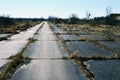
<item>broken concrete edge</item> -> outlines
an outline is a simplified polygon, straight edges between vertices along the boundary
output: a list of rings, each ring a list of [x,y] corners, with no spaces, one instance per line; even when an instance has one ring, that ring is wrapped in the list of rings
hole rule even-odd
[[[80,71],[90,80],[94,80],[95,76],[88,68],[88,66],[84,63],[85,62],[78,59],[74,59],[75,64],[78,66],[79,66]]]
[[[117,55],[119,58],[120,55],[118,51],[116,51],[112,50],[105,45],[99,43],[98,40],[93,40],[89,38],[83,38],[85,39],[76,40],[79,41],[86,41],[91,43],[103,49],[104,50],[105,50],[111,53],[115,56]],[[111,41],[115,41],[117,40],[111,39],[113,38],[109,38],[107,39]],[[78,37],[80,36],[76,33],[73,33],[73,35],[77,36]],[[66,40],[65,42],[69,41],[73,41],[71,40]],[[71,33],[72,34],[71,30],[70,33],[68,30],[68,34]],[[103,35],[102,37],[104,37]],[[64,29],[64,31],[65,31],[65,30]],[[85,32],[86,32],[86,31],[85,30]],[[87,33],[88,33],[88,32],[87,31]],[[57,33],[56,34],[57,36]],[[101,35],[100,34],[100,36],[101,36]],[[106,38],[106,37],[105,36],[105,38]],[[117,42],[118,42],[119,41],[117,41]]]
[[[25,47],[24,47],[22,51],[13,56],[9,57],[11,58],[8,58],[12,60],[7,64],[6,65],[1,72],[0,76],[0,80],[6,80],[11,78],[14,73],[18,68],[19,65],[19,67],[22,66],[27,60],[31,60],[28,58],[23,56],[23,51],[24,53],[25,49],[27,49],[28,44],[30,44],[30,40]]]
[[[50,27],[54,34],[58,39],[58,41],[64,49],[68,52],[68,56],[65,56],[60,59],[62,59],[66,60],[71,59],[69,56],[70,53],[72,53],[65,44],[66,41],[60,38],[57,33],[56,34],[53,30],[54,25],[51,23],[49,23]]]
[[[45,23],[42,23],[42,24],[34,34],[35,36],[41,28],[42,28]]]
[[[109,40],[113,41],[120,42],[120,39],[117,39],[108,35],[104,33],[101,35],[101,36],[108,39]]]
[[[118,57],[120,57],[119,54],[119,52],[112,50],[105,45],[101,44],[100,44],[98,40],[92,40],[88,38],[86,39],[84,39],[84,40],[93,44],[103,49],[104,50],[105,50],[113,54],[114,55],[116,55],[117,53]]]
[[[58,36],[53,30],[53,26],[55,26],[51,24],[53,23],[49,23],[50,27],[54,34],[58,39],[58,41],[67,52],[68,50],[68,53],[72,53],[71,52],[65,44],[65,41]]]
[[[0,41],[7,40],[8,36],[6,37],[2,37],[1,36]]]
[[[72,53],[71,53],[67,56],[63,57],[64,60],[73,60],[75,63],[79,68],[80,72],[82,72],[84,76],[88,78],[90,80],[94,80],[95,76],[95,75],[88,67],[90,66],[85,63],[86,62],[92,60],[120,60],[120,56],[119,58],[117,57],[118,58],[114,57],[112,57],[108,56],[110,57],[98,56],[77,56],[76,52]]]
[[[7,63],[5,67],[3,69],[0,74],[0,80],[7,80],[11,78],[17,69],[21,67],[21,66],[30,62],[32,60],[26,56],[23,55],[23,54],[27,48],[28,48],[31,43],[35,41],[34,38],[30,38],[29,40],[28,38],[28,43],[26,45],[22,50],[23,51],[21,51],[15,55],[8,58],[12,60],[11,61]],[[42,26],[43,26],[43,25],[42,24]],[[41,26],[40,25],[40,27],[41,27]],[[37,32],[37,31],[36,30],[36,32]],[[35,35],[35,34],[34,33],[34,35]],[[34,36],[33,35],[33,37],[34,37]]]
[[[93,55],[92,56],[85,56],[85,55],[81,55],[79,56],[77,55],[77,51],[76,52],[73,52],[71,50],[69,50],[69,48],[65,45],[65,42],[69,42],[61,39],[61,38],[59,38],[58,34],[53,31],[55,36],[60,40],[58,41],[64,48],[65,50],[68,51],[68,56],[65,56],[62,59],[64,59],[64,60],[73,60],[77,66],[79,66],[80,71],[90,80],[94,80],[95,77],[95,74],[92,73],[88,68],[88,65],[85,64],[85,62],[90,60],[117,60],[120,59],[120,57],[116,57],[116,56],[101,56],[101,55],[95,55],[93,56]],[[79,41],[86,41],[92,43],[94,43],[97,46],[97,44],[99,44],[99,43],[97,43],[97,41],[92,41],[90,39],[83,39],[83,40],[79,40]],[[103,47],[103,45],[100,46],[100,45],[99,46],[102,47],[103,49],[108,50],[106,47]],[[50,26],[51,30],[53,30],[53,28],[52,28],[54,25],[52,25]],[[78,36],[77,34],[74,34],[74,35]],[[94,42],[96,42],[96,44]],[[70,41],[71,41],[71,40]]]
[[[12,35],[19,34],[19,32],[16,32],[16,33],[12,33],[9,35],[5,37],[2,37],[0,38],[0,41],[5,41],[10,39],[7,38],[11,37]],[[34,26],[38,24],[33,25]],[[32,26],[28,28],[31,28]],[[25,31],[25,30],[22,30],[22,31]],[[44,24],[44,23],[43,23]],[[41,26],[42,26],[42,25]],[[41,27],[40,27],[41,28]],[[27,30],[27,29],[26,30]]]
[[[111,53],[115,56],[117,55],[119,58],[120,56],[119,52],[112,50],[105,45],[101,44],[100,44],[98,40],[93,40],[89,38],[81,38],[83,39],[79,38],[81,39],[76,41],[86,41],[91,43],[103,49],[104,50],[105,50]],[[73,34],[78,37],[80,36],[76,33]],[[72,41],[70,40],[66,40],[65,42]],[[73,41],[74,41],[74,40],[73,39]]]
[[[66,45],[65,46],[65,41],[60,38],[59,37],[55,32],[54,35],[60,40],[58,42],[63,46],[66,51],[68,51],[68,56],[64,56],[62,59],[66,60],[70,59],[68,60],[72,60],[77,64],[75,65],[79,66],[81,72],[82,70],[82,72],[88,79],[93,80],[94,77],[93,72],[92,74],[88,68],[87,70],[87,65],[85,68],[85,65],[83,61],[79,60],[79,59],[76,54],[76,53],[71,52],[71,49],[70,51]],[[51,24],[50,26],[51,30],[53,30],[52,27],[55,25],[52,26]]]

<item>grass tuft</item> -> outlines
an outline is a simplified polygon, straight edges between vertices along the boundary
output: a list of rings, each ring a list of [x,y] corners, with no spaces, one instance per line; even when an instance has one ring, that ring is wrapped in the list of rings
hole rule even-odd
[[[7,80],[11,78],[14,73],[18,68],[24,64],[26,64],[30,62],[31,60],[31,59],[25,56],[23,56],[24,51],[25,51],[32,42],[37,41],[35,39],[31,38],[29,38],[28,41],[27,45],[22,49],[22,51],[15,55],[10,57],[9,59],[11,60],[3,69],[0,74],[0,80]]]
[[[78,57],[77,52],[72,52],[74,53],[70,53],[68,56],[68,58],[73,59],[77,59]]]

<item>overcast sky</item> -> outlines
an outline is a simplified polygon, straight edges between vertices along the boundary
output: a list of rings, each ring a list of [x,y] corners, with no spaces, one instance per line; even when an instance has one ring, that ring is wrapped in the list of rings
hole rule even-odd
[[[12,17],[23,17],[28,18],[32,17],[30,18],[39,17],[37,18],[42,17],[47,18],[49,16],[54,16],[64,18],[66,18],[73,13],[77,14],[80,18],[85,18],[86,16],[86,12],[89,11],[91,12],[93,18],[94,17],[101,16],[105,16],[106,11],[106,7],[108,6],[112,7],[112,12],[115,13],[120,13],[120,0],[0,0],[0,15],[10,15]]]

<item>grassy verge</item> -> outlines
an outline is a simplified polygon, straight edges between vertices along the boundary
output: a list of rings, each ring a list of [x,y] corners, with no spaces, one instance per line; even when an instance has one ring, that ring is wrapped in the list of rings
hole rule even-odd
[[[10,35],[5,37],[1,37],[0,40],[0,41],[7,40],[8,40],[8,37],[13,36],[11,35],[17,34],[21,31],[24,31],[31,27],[36,25],[37,24],[41,22],[31,22],[27,23],[23,22],[25,23],[20,24],[22,23],[18,23],[17,27],[16,25],[7,27],[8,28],[0,28],[0,34],[12,34]]]

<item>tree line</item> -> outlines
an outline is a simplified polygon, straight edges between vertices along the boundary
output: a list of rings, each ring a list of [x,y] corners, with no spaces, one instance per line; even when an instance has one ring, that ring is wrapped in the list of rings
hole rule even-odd
[[[88,23],[94,25],[102,24],[109,25],[115,25],[120,24],[120,20],[116,20],[112,18],[114,17],[112,17],[109,15],[108,15],[104,17],[95,17],[91,19],[90,18],[91,14],[89,13],[88,12],[86,18],[82,19],[79,18],[76,14],[72,14],[69,18],[63,19],[64,18],[59,18],[52,16],[48,17],[48,21],[52,22],[53,23],[60,23],[73,24],[79,24]]]
[[[0,16],[0,28],[8,27],[12,25],[17,25],[17,23],[22,23],[23,22],[27,24],[25,25],[29,24],[30,21],[34,22],[39,21],[46,21],[44,20],[54,23],[58,24],[57,23],[73,24],[81,24],[88,23],[93,25],[104,24],[109,25],[113,25],[120,24],[120,20],[118,21],[119,20],[115,20],[110,16],[110,12],[109,14],[110,11],[108,11],[108,13],[109,15],[108,15],[104,17],[96,17],[91,19],[90,16],[91,16],[90,12],[87,12],[86,17],[87,18],[81,19],[76,15],[78,14],[72,14],[68,17],[70,18],[60,18],[53,16],[49,16],[48,19],[42,18],[12,18],[8,16]]]

